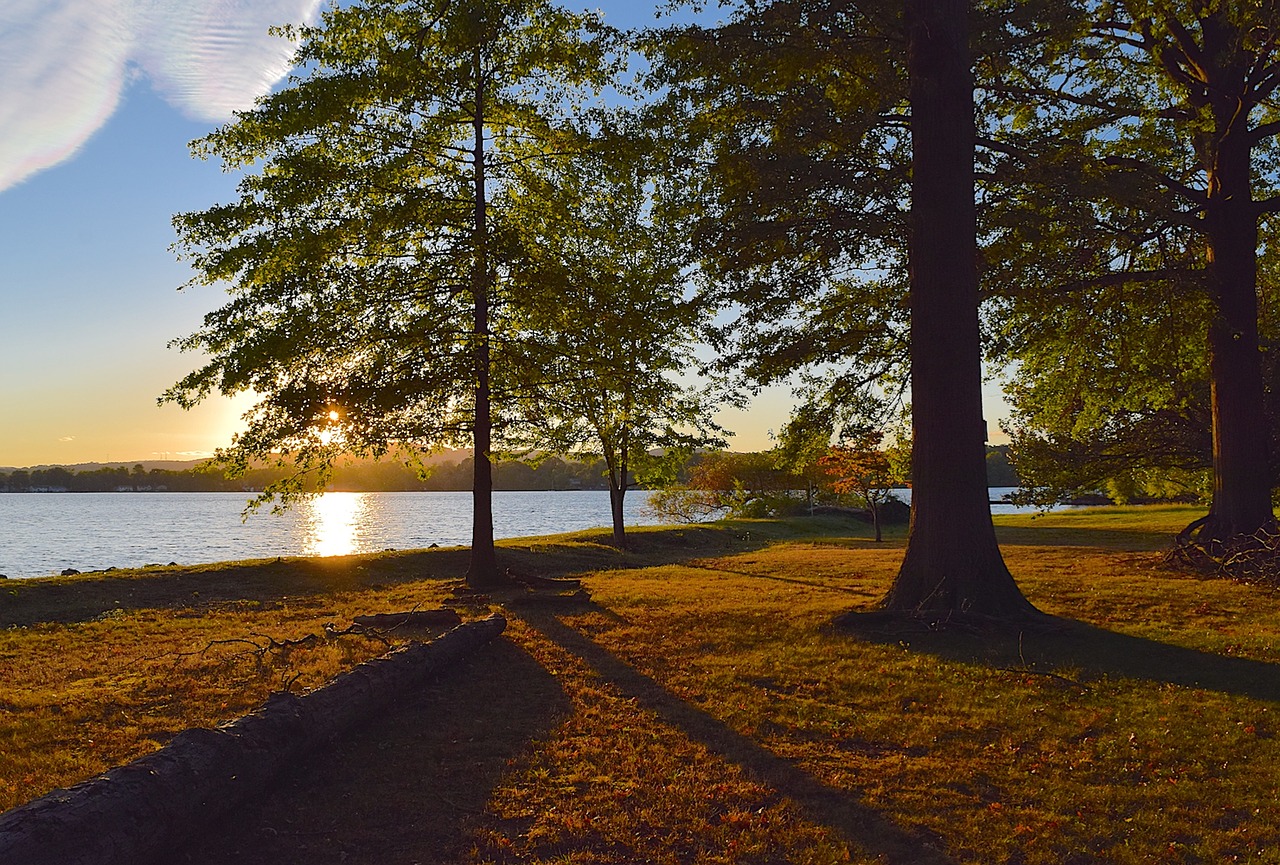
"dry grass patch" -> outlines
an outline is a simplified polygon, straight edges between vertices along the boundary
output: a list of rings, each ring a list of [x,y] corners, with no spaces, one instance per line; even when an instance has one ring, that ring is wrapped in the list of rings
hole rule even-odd
[[[9,808],[56,788],[67,786],[158,748],[176,733],[193,726],[209,726],[239,716],[260,704],[272,690],[306,690],[363,661],[387,651],[387,642],[355,634],[332,639],[323,638],[322,624],[330,621],[344,628],[355,614],[437,605],[447,592],[438,581],[381,591],[343,592],[324,598],[310,597],[228,603],[215,608],[119,610],[75,624],[47,623],[0,631],[0,809]],[[317,636],[305,645],[286,645],[309,634]]]

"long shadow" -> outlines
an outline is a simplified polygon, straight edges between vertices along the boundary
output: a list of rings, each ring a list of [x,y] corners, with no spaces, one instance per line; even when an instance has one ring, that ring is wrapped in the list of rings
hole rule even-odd
[[[1172,546],[1175,537],[1174,533],[1147,532],[1119,529],[1084,528],[1051,526],[996,526],[998,542],[1003,546],[1082,547],[1099,548],[1121,552],[1146,552],[1164,550]]]
[[[76,623],[119,611],[146,609],[204,609],[244,601],[271,602],[286,597],[312,597],[412,581],[459,578],[468,570],[469,552],[465,547],[324,558],[296,558],[190,566],[166,566],[134,571],[89,573],[65,578],[14,579],[0,582],[0,628],[45,623]],[[634,534],[626,552],[607,546],[608,533],[582,532],[567,538],[501,543],[497,552],[500,567],[553,576],[603,569],[637,568],[684,562],[694,558],[759,549],[779,539],[774,536],[727,526],[688,526]]]
[[[905,629],[888,625],[883,613],[846,614],[840,618],[840,629],[869,641],[891,644],[908,643],[911,649],[953,661],[985,664],[997,668],[1049,672],[1066,668],[1080,670],[1083,681],[1104,677],[1127,678],[1201,689],[1271,701],[1280,701],[1280,665],[1251,659],[1227,656],[1120,633],[1071,619],[1051,618],[1025,630],[944,628],[937,630],[914,626]]]
[[[165,566],[132,571],[88,573],[72,577],[0,580],[0,627],[82,622],[118,610],[159,609],[205,609],[242,601],[273,602],[288,597],[313,597],[441,576],[461,575],[466,569],[466,552],[452,549],[439,551],[321,558],[295,558],[189,566]]]
[[[483,814],[487,800],[511,761],[533,740],[546,735],[571,708],[556,679],[523,650],[501,638],[474,653],[463,666],[429,685],[421,694],[297,765],[264,799],[246,804],[162,860],[167,865],[250,865],[370,863],[381,865],[441,865],[462,861],[475,842],[473,828],[479,823],[491,826],[494,818]]]
[[[928,838],[911,832],[878,811],[859,802],[857,791],[831,788],[754,741],[736,732],[718,719],[670,693],[658,682],[645,676],[578,631],[562,623],[551,609],[520,609],[515,613],[562,649],[576,655],[623,692],[713,752],[754,773],[756,777],[796,803],[808,818],[836,830],[846,842],[892,863],[921,863],[925,865],[947,865],[954,862]],[[575,612],[604,611],[590,601],[575,607]]]

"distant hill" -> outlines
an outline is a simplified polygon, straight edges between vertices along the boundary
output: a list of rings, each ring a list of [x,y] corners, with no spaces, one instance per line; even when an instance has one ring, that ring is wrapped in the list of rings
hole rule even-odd
[[[135,461],[123,461],[97,462],[74,464],[44,464],[21,467],[0,466],[0,472],[9,473],[16,471],[31,471],[55,469],[61,469],[71,472],[91,472],[106,468],[113,469],[131,469],[139,464],[146,470],[158,469],[164,471],[186,471],[194,468],[204,462],[204,460],[137,460]]]
[[[132,469],[140,464],[147,472],[154,470],[181,472],[191,470],[205,463],[207,459],[189,460],[149,460],[145,459],[71,464],[44,464],[20,467],[10,466],[0,466],[0,473],[11,473],[17,471],[40,471],[54,469],[61,469],[72,473],[93,472],[105,469]],[[462,449],[439,451],[425,458],[427,465],[436,465],[458,462],[470,456],[470,452]]]

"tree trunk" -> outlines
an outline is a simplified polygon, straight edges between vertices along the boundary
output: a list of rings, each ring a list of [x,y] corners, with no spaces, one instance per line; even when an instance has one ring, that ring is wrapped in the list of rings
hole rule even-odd
[[[623,511],[624,498],[628,486],[629,452],[626,436],[624,435],[621,444],[615,453],[610,455],[606,446],[606,463],[608,471],[614,546],[621,550],[626,547],[625,526]]]
[[[982,415],[974,186],[974,106],[968,43],[967,4],[962,0],[906,0],[913,160],[910,311],[913,430],[913,497],[907,547],[902,566],[883,605],[887,610],[920,613],[964,613],[1003,618],[1028,616],[1037,612],[1021,593],[1003,561],[991,522],[985,463],[985,425]]]
[[[490,389],[489,274],[487,259],[487,200],[485,186],[485,94],[481,55],[478,48],[474,56],[475,94],[473,167],[474,171],[474,257],[472,278],[473,288],[473,355],[475,386],[474,403],[473,516],[473,536],[467,582],[470,587],[490,587],[503,582],[498,571],[494,543],[492,509],[491,418]]]
[[[610,480],[610,499],[613,533],[613,545],[622,550],[626,545],[624,513],[623,508],[626,489],[625,485],[619,485],[611,475]]]
[[[1264,407],[1265,393],[1258,333],[1257,274],[1258,218],[1252,202],[1251,147],[1234,101],[1215,110],[1222,133],[1207,168],[1208,200],[1205,214],[1210,284],[1216,308],[1209,332],[1214,489],[1210,515],[1196,536],[1202,545],[1215,546],[1236,536],[1250,535],[1274,523],[1269,466],[1269,425]]]

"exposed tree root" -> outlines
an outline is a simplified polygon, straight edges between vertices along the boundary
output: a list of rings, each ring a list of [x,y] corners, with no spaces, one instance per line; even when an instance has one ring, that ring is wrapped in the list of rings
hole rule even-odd
[[[1193,539],[1193,533],[1204,519],[1192,523],[1179,534],[1174,546],[1162,559],[1163,566],[1181,570],[1187,570],[1207,576],[1223,578],[1280,588],[1280,527],[1273,523],[1249,535],[1238,536],[1225,542],[1217,541],[1202,543]]]

